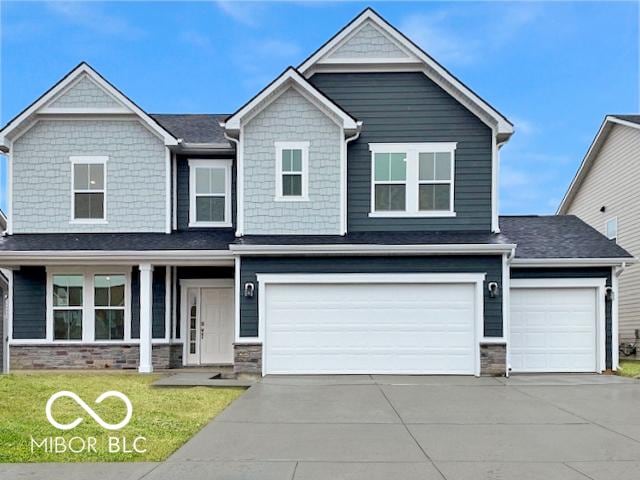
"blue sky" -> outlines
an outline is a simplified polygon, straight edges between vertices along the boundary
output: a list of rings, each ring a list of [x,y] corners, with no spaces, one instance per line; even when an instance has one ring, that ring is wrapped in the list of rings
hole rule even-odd
[[[183,2],[1,2],[0,119],[3,124],[39,96],[77,63],[86,60],[149,113],[223,113],[232,112],[289,65],[297,65],[366,6],[370,5],[516,124],[517,133],[502,151],[501,188],[501,213],[553,213],[605,114],[639,112],[639,14],[637,2],[414,2],[362,3],[352,2],[226,3],[211,1]],[[0,207],[6,207],[6,162],[0,164]]]

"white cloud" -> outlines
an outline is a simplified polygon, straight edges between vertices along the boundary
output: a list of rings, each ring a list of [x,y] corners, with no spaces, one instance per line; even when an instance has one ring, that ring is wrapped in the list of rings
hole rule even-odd
[[[464,7],[456,6],[434,11],[414,13],[406,16],[400,24],[400,30],[439,61],[445,64],[466,64],[479,62],[507,46],[513,37],[522,34],[521,29],[534,22],[539,15],[540,7],[531,3],[518,3],[507,5],[499,3],[497,7],[489,3],[478,4],[474,5],[465,3]]]
[[[213,49],[213,41],[206,35],[196,31],[192,30],[188,30],[181,33],[179,38],[183,42],[192,46],[205,50],[209,50]]]
[[[234,1],[226,0],[216,0],[216,4],[219,9],[228,16],[240,23],[250,27],[254,27],[258,26],[260,22],[260,18],[263,8],[259,5],[253,2]]]
[[[48,8],[55,14],[63,18],[68,22],[90,30],[96,33],[115,36],[122,36],[133,38],[143,35],[144,31],[123,18],[105,12],[102,6],[96,2],[79,2],[81,1],[69,2],[51,1],[47,3]]]
[[[406,17],[399,28],[402,32],[440,62],[454,64],[465,64],[473,61],[477,46],[474,42],[456,35],[452,30],[442,25],[448,17],[447,13],[442,12],[435,14],[416,14]]]

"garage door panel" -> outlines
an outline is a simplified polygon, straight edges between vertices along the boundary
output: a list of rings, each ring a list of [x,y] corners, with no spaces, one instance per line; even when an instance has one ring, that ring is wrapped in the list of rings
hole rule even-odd
[[[273,284],[266,287],[266,316],[265,367],[269,373],[475,373],[475,304],[474,300],[475,288],[472,284],[437,285],[429,284],[316,284],[291,285]]]
[[[540,371],[575,372],[591,372],[596,370],[596,297],[594,288],[514,288],[511,294],[511,364],[513,371],[531,372]]]

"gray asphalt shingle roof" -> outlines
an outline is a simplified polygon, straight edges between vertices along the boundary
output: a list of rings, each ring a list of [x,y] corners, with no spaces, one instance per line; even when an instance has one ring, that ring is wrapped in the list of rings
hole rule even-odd
[[[549,216],[504,216],[500,217],[501,236],[505,237],[510,243],[517,243],[516,258],[618,258],[631,257],[631,255],[614,242],[575,216],[571,215],[551,215]]]
[[[626,114],[612,114],[611,117],[614,117],[623,120],[635,123],[640,124],[640,115]]]
[[[353,232],[344,236],[266,235],[252,235],[236,238],[233,229],[180,231],[169,234],[160,233],[78,234],[17,234],[0,238],[0,260],[2,252],[21,251],[138,251],[161,250],[227,250],[230,244],[243,245],[326,245],[365,244],[388,245],[479,244],[517,244],[516,258],[631,258],[629,254],[615,243],[576,217],[568,216],[505,216],[500,218],[501,234],[477,232]]]
[[[6,251],[131,251],[172,250],[227,250],[229,244],[236,238],[233,229],[223,229],[221,230],[206,230],[175,232],[171,234],[159,233],[121,233],[73,234],[69,233],[61,234],[56,233],[38,234],[16,234],[0,238],[0,253]]]
[[[182,138],[184,142],[191,143],[208,143],[227,144],[231,148],[231,144],[224,136],[224,130],[219,124],[220,121],[224,121],[228,116],[228,114],[150,114],[161,126],[173,134],[176,138]]]

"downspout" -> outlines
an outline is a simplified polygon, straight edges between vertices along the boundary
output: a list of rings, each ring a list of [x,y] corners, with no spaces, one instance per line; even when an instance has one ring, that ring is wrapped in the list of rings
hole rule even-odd
[[[612,304],[611,306],[612,310],[612,343],[611,347],[612,357],[612,370],[617,371],[619,364],[619,314],[618,291],[619,291],[618,284],[620,275],[622,274],[627,267],[627,262],[623,261],[621,265],[613,268],[612,283],[612,291],[613,295],[611,300]]]
[[[341,180],[341,191],[343,195],[343,199],[344,205],[341,207],[343,215],[341,224],[342,236],[347,233],[348,200],[347,183],[348,161],[348,145],[349,143],[358,139],[361,132],[362,121],[358,121],[356,133],[350,137],[346,137],[344,143],[344,171]]]
[[[239,227],[242,220],[243,222],[243,212],[240,211],[243,207],[243,202],[240,201],[240,191],[243,195],[243,185],[240,183],[243,182],[243,173],[240,168],[244,168],[240,164],[239,159],[241,154],[240,149],[241,149],[240,140],[232,137],[225,130],[223,134],[224,138],[235,144],[236,148],[236,237],[242,236]],[[224,128],[224,122],[219,124]]]
[[[516,247],[513,247],[508,254],[505,255],[503,267],[503,323],[505,342],[505,373],[506,377],[510,376],[511,369],[510,354],[511,321],[510,312],[510,298],[511,288],[510,284],[511,276],[511,263],[515,255]]]

